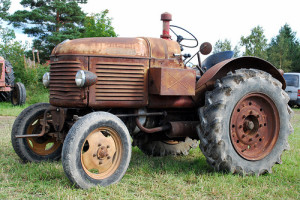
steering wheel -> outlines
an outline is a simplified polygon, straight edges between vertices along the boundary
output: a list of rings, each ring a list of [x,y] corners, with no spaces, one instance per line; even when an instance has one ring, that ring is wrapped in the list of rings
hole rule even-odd
[[[196,37],[191,33],[185,29],[181,27],[173,25],[170,25],[170,29],[177,38],[176,42],[177,41],[180,45],[180,46],[190,48],[194,48],[198,46],[198,41]],[[171,28],[175,28],[180,29],[184,31],[190,35],[191,36],[193,37],[191,38],[185,38],[180,35],[176,34],[176,32]],[[180,43],[184,40],[190,41],[194,41],[197,43],[194,46],[190,45],[185,45]]]

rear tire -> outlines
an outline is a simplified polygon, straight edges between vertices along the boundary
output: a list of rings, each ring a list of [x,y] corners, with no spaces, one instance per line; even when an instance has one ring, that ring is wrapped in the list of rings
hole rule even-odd
[[[9,86],[13,87],[14,85],[15,78],[14,73],[13,67],[10,62],[9,62],[5,60],[5,83],[8,87]],[[11,97],[11,92],[0,92],[0,102],[3,102],[10,101]]]
[[[149,138],[145,136],[142,138],[134,138],[134,142],[137,147],[145,154],[149,156],[166,156],[171,155],[175,156],[180,155],[188,155],[190,150],[190,149],[194,148],[198,146],[199,142],[188,137],[184,139],[186,140],[184,141],[175,141],[171,140],[167,141],[159,141],[151,140],[151,137]]]
[[[272,172],[271,168],[275,164],[281,163],[281,156],[283,151],[289,149],[287,138],[294,131],[289,121],[293,112],[288,105],[288,95],[282,90],[280,82],[267,73],[259,70],[249,69],[241,69],[233,73],[231,72],[226,76],[220,80],[216,81],[214,90],[206,93],[205,106],[199,109],[199,115],[201,124],[198,128],[198,133],[200,140],[200,147],[208,162],[216,171],[226,171],[243,175],[259,175]]]
[[[112,114],[104,112],[95,112],[86,115],[75,123],[70,130],[64,142],[62,154],[62,162],[65,173],[71,182],[77,187],[85,189],[98,185],[105,186],[118,182],[124,175],[129,165],[131,157],[131,139],[126,126],[119,118]]]

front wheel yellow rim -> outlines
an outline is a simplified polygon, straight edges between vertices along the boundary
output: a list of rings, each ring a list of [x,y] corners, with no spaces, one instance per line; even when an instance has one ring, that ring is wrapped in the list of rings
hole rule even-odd
[[[109,127],[100,127],[91,132],[87,137],[81,148],[81,160],[82,166],[84,170],[91,178],[99,180],[104,179],[109,177],[116,171],[120,164],[121,160],[121,156],[123,152],[122,143],[118,133],[113,129]]]

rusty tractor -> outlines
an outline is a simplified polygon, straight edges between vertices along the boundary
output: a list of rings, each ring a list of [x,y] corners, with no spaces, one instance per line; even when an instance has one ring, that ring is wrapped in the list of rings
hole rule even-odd
[[[185,155],[200,142],[200,147],[209,165],[217,171],[223,171],[244,175],[259,175],[270,172],[273,165],[281,162],[281,153],[288,148],[287,137],[294,131],[290,122],[292,111],[288,105],[288,96],[284,90],[286,83],[281,73],[269,63],[256,57],[248,57],[232,58],[232,52],[224,52],[212,55],[201,63],[200,54],[208,55],[213,47],[205,41],[194,56],[182,53],[183,48],[199,46],[195,36],[181,27],[170,25],[171,17],[170,13],[163,13],[161,17],[163,24],[163,33],[160,38],[85,38],[64,41],[54,48],[51,55],[50,72],[44,75],[43,82],[50,92],[50,103],[39,103],[26,108],[15,120],[12,130],[12,144],[16,153],[25,162],[35,162],[62,159],[62,164],[67,177],[78,188],[89,188],[96,185],[106,186],[119,181],[125,173],[130,162],[132,145],[137,146],[144,154],[152,156]],[[198,58],[198,64],[193,68],[186,66],[192,57]],[[179,30],[187,33],[186,38],[179,34]],[[176,41],[170,38],[173,31]]]
[[[16,106],[17,105],[21,105],[25,104],[26,100],[26,91],[25,86],[21,83],[19,82],[15,83],[15,79],[13,67],[12,67],[11,63],[6,60],[2,57],[0,57],[0,102],[11,101],[12,104]]]

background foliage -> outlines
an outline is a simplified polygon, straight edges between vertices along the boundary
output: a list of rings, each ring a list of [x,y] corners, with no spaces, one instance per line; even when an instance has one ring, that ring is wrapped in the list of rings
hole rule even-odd
[[[298,38],[296,38],[296,33],[292,31],[291,27],[286,23],[279,31],[278,35],[277,35],[271,39],[270,43],[268,43],[266,37],[265,37],[263,28],[259,26],[253,28],[249,36],[241,36],[239,44],[233,49],[231,43],[228,39],[223,40],[219,40],[215,43],[214,48],[214,53],[231,50],[235,51],[235,57],[240,56],[240,50],[242,47],[244,50],[241,54],[243,56],[253,56],[261,58],[267,60],[278,68],[282,69],[286,72],[294,71],[295,72],[300,72],[300,43]]]

